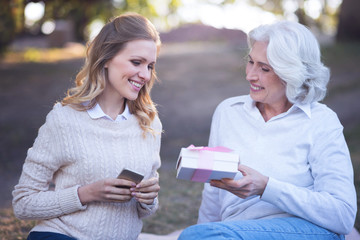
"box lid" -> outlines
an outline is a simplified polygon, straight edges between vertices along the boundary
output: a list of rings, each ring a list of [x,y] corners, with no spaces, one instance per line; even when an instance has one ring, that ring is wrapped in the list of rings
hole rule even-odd
[[[177,161],[176,168],[177,170],[183,157],[186,158],[193,158],[195,162],[199,158],[200,154],[201,151],[211,152],[212,157],[213,155],[213,160],[216,161],[229,162],[238,163],[239,161],[239,155],[235,153],[231,152],[222,152],[203,150],[199,151],[200,150],[194,150],[187,148],[181,148],[181,150]]]

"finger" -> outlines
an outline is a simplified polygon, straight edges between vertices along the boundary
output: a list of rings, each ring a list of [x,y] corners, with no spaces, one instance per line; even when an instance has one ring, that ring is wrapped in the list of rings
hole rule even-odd
[[[155,184],[150,186],[145,187],[141,187],[131,188],[130,191],[133,192],[145,192],[143,193],[152,192],[159,192],[160,188],[159,184]]]
[[[142,202],[151,200],[151,202],[158,196],[157,192],[146,193],[138,192],[133,192],[132,195],[137,201]]]
[[[140,203],[144,203],[145,204],[150,205],[154,203],[154,199],[138,199],[137,201]]]
[[[128,195],[130,196],[131,194],[131,192],[130,188],[121,186],[116,186],[110,193],[110,194],[123,195]]]
[[[132,198],[132,196],[130,195],[110,195],[108,199],[112,201],[121,202],[126,202],[131,200]]]
[[[225,189],[228,187],[221,181],[219,180],[211,180],[210,183],[211,186],[220,188]]]
[[[109,192],[103,194],[103,198],[107,201],[127,201],[131,199],[132,197],[131,193],[130,193],[129,189],[115,188],[114,186],[114,190],[110,192]]]
[[[145,192],[147,193],[141,192],[133,192],[130,194],[134,197],[142,199],[152,199],[158,196],[158,193],[156,192]]]
[[[238,166],[238,170],[243,174],[241,175],[246,176],[251,172],[251,168],[248,167],[242,164],[240,164]]]
[[[137,183],[136,188],[143,188],[157,184],[158,184],[158,178],[154,177],[155,178],[149,178],[151,179],[144,180],[138,184]]]
[[[119,187],[126,187],[128,188],[137,186],[135,185],[137,184],[133,182],[128,180],[122,179],[114,179],[114,181],[113,185]]]

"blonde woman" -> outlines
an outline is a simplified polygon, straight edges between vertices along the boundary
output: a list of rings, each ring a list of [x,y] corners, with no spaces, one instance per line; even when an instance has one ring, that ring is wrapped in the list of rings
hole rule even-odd
[[[67,95],[60,103],[56,103],[40,130],[33,146],[28,152],[20,179],[13,192],[13,208],[17,218],[42,220],[30,231],[29,239],[137,239],[142,227],[141,218],[154,213],[158,205],[157,197],[159,189],[157,169],[161,166],[159,154],[162,126],[149,94],[155,79],[155,64],[160,46],[159,34],[149,20],[135,13],[128,13],[115,18],[105,25],[97,36],[88,46],[86,62],[83,68],[76,77],[76,86],[68,91]],[[140,173],[145,177],[140,183],[116,178],[125,167]],[[55,190],[48,189],[51,182],[55,184]]]

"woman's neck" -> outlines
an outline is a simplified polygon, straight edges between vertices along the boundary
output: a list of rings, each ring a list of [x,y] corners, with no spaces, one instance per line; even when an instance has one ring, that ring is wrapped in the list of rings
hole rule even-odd
[[[116,99],[107,97],[104,95],[100,95],[102,96],[98,97],[97,101],[104,113],[111,117],[114,121],[116,119],[118,115],[124,112],[126,100],[123,98]]]
[[[259,110],[261,114],[265,121],[266,122],[272,118],[276,116],[289,110],[293,104],[291,103],[287,100],[287,101],[277,104],[266,104],[258,102],[257,101],[256,106]]]

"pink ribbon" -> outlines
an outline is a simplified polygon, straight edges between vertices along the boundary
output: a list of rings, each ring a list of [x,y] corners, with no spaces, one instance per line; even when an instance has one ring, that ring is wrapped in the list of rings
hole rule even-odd
[[[199,151],[199,158],[197,166],[197,169],[195,170],[193,175],[191,179],[192,181],[201,182],[206,182],[209,178],[211,175],[213,168],[214,158],[214,154],[210,152],[231,152],[232,150],[228,148],[220,146],[216,147],[195,147],[194,145],[190,145],[187,149],[197,151]]]

